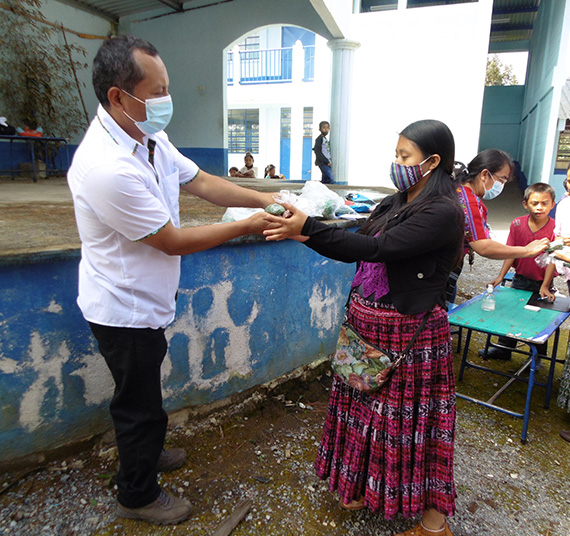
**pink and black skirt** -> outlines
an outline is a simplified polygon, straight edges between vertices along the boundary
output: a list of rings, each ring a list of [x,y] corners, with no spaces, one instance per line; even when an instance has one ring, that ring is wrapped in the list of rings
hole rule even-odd
[[[315,465],[316,475],[322,479],[329,479],[329,489],[337,492],[345,503],[364,498],[366,507],[390,520],[400,513],[406,517],[414,517],[431,508],[447,516],[454,515],[456,494],[453,473],[456,404],[452,349],[447,314],[443,308],[436,306],[405,360],[395,371],[389,382],[377,393],[364,393],[345,384],[338,376],[334,376],[328,411]],[[350,303],[348,319],[364,338],[375,345],[396,351],[403,351],[421,322],[423,315],[402,315],[391,305],[375,305],[354,294]]]

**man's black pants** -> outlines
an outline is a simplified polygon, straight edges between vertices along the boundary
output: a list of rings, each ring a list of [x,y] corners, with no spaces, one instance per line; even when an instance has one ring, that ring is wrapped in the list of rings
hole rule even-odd
[[[161,492],[157,482],[157,463],[164,445],[168,417],[162,406],[162,400],[160,368],[167,350],[167,344],[163,329],[144,329],[111,327],[90,323],[91,330],[98,342],[100,352],[108,365],[115,382],[115,390],[110,405],[110,410],[114,425],[120,463],[120,467],[117,478],[119,504],[129,508],[138,508],[153,502]]]

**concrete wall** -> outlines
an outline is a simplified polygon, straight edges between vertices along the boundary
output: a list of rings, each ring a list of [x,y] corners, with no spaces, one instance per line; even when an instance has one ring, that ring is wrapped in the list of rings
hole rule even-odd
[[[333,351],[354,266],[324,259],[302,244],[291,241],[268,243],[254,237],[251,242],[229,243],[208,251],[182,257],[182,273],[176,319],[168,329],[169,351],[162,368],[165,409],[171,411],[216,401],[276,378]],[[0,306],[0,463],[64,446],[104,432],[111,425],[107,407],[113,391],[113,382],[87,325],[76,304],[79,251],[46,254],[31,254],[25,257],[0,257],[0,287],[3,291]]]
[[[558,112],[561,88],[568,74],[568,70],[565,39],[569,37],[570,13],[566,7],[568,3],[554,0],[546,0],[541,3],[534,26],[530,49],[521,127],[521,140],[519,152],[521,156],[521,165],[530,182],[553,182],[558,120]]]
[[[486,63],[492,8],[492,0],[482,0],[472,3],[358,14],[354,16],[351,32],[348,38],[360,42],[361,46],[354,54],[354,79],[352,101],[352,130],[349,184],[390,186],[389,167],[394,157],[397,135],[407,124],[420,119],[437,119],[446,123],[454,134],[456,145],[456,160],[470,161],[477,153],[483,98]]]
[[[490,148],[499,148],[509,153],[513,159],[518,160],[518,155],[521,125],[521,120],[524,97],[525,87],[521,86],[491,86],[485,87],[478,152]]]
[[[149,40],[157,47],[169,71],[172,97],[174,102],[175,114],[167,130],[172,142],[208,172],[227,175],[227,147],[224,141],[224,130],[227,122],[226,109],[226,51],[244,35],[257,28],[275,24],[299,26],[324,36],[327,40],[331,35],[308,0],[291,0],[284,2],[277,0],[236,0],[231,2],[152,20],[121,19],[120,33],[130,33]],[[141,19],[151,17],[150,12],[136,18]]]

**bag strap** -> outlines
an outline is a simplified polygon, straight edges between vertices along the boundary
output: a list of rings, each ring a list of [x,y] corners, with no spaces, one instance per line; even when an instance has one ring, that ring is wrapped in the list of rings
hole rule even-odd
[[[425,326],[429,317],[433,311],[433,307],[425,313],[421,323],[420,324],[404,350],[400,355],[406,354],[410,349],[414,343],[418,336]],[[352,294],[352,290],[349,294],[347,301],[345,305],[345,310],[344,321],[347,322],[348,320],[348,308]]]
[[[421,322],[413,336],[406,347],[402,353],[402,354],[406,354],[410,349],[413,345],[419,334],[422,331],[426,324],[428,319],[432,312],[432,310],[428,310],[425,314]]]

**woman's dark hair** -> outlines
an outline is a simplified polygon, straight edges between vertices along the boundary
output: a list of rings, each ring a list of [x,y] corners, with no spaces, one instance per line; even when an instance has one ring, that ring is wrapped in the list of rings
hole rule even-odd
[[[454,171],[455,181],[461,184],[466,183],[472,183],[483,170],[487,170],[493,174],[498,172],[507,164],[510,168],[510,176],[512,176],[514,168],[514,163],[507,152],[497,149],[487,149],[482,151],[466,166],[460,162],[456,162]]]
[[[391,211],[383,217],[375,218],[373,213],[359,231],[364,234],[375,234],[382,229],[393,213],[398,212],[402,213],[421,209],[425,205],[430,204],[436,199],[455,205],[462,214],[455,186],[452,177],[454,163],[455,149],[454,138],[449,128],[442,122],[435,120],[420,120],[407,126],[400,134],[412,142],[422,153],[423,157],[427,158],[435,154],[439,155],[441,160],[438,166],[432,171],[431,176],[418,196],[411,202],[407,204],[407,193],[401,192],[396,194],[397,200]],[[459,226],[463,223],[458,221]]]
[[[101,45],[94,59],[92,76],[93,86],[99,102],[106,108],[109,104],[107,94],[110,87],[117,87],[133,94],[136,85],[144,79],[145,73],[133,57],[133,50],[138,49],[152,56],[158,56],[158,51],[153,45],[142,39],[127,35],[109,38]]]

